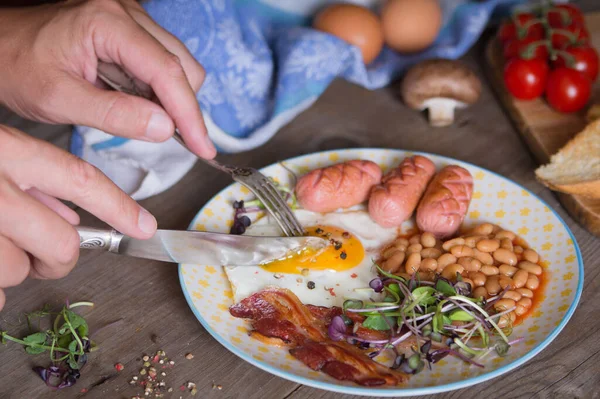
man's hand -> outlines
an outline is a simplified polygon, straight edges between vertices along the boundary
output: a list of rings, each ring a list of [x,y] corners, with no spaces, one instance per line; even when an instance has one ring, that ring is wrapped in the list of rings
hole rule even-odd
[[[62,278],[74,267],[79,255],[79,236],[73,226],[79,223],[79,216],[56,198],[68,200],[85,209],[127,235],[142,239],[151,237],[156,232],[157,224],[155,218],[116,186],[103,174],[93,166],[66,152],[46,142],[32,138],[19,131],[0,125],[0,310],[4,304],[5,298],[1,288],[18,285],[29,275],[38,278]]]
[[[154,142],[164,141],[172,136],[176,124],[191,151],[205,158],[213,158],[217,151],[208,138],[205,125],[195,95],[204,80],[205,72],[182,43],[151,20],[140,5],[132,0],[72,0],[56,4],[20,9],[4,9],[0,13],[0,102],[26,118],[53,123],[79,124],[94,127],[115,135]],[[103,89],[97,78],[97,60],[118,64],[135,77],[151,86],[164,108],[144,99]]]

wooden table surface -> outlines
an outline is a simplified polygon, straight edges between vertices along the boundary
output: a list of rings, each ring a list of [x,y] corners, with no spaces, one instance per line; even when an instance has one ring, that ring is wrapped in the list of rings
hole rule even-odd
[[[533,170],[537,165],[484,80],[482,97],[477,104],[458,113],[456,123],[448,128],[430,128],[423,116],[404,107],[397,98],[397,85],[375,91],[369,91],[342,81],[335,81],[314,106],[299,116],[263,147],[243,154],[219,156],[221,160],[229,163],[261,167],[286,158],[322,150],[356,147],[379,147],[431,152],[470,162],[498,173],[522,185],[538,195],[559,213],[572,230],[582,251],[585,267],[584,293],[573,318],[552,344],[523,366],[503,376],[472,387],[436,396],[442,398],[552,397],[563,398],[600,397],[600,262],[600,240],[587,233],[567,215],[551,192],[535,181]],[[50,391],[31,370],[32,365],[47,363],[46,355],[35,357],[25,355],[20,345],[12,344],[0,348],[0,398],[128,398],[142,391],[129,386],[128,382],[141,366],[140,356],[162,349],[177,362],[166,378],[175,391],[172,398],[191,398],[190,393],[178,391],[180,384],[190,381],[197,383],[199,398],[337,398],[348,397],[300,385],[266,373],[231,354],[208,334],[191,313],[180,288],[176,266],[152,261],[131,259],[110,254],[86,251],[82,253],[78,265],[70,275],[58,281],[29,280],[20,286],[6,290],[8,303],[0,315],[0,327],[13,330],[23,312],[32,311],[46,303],[58,305],[65,300],[91,300],[97,305],[91,310],[84,310],[92,329],[122,318],[122,322],[99,332],[94,338],[99,344],[100,350],[91,354],[83,376],[74,387],[56,392]],[[227,176],[199,163],[181,181],[168,191],[142,202],[157,218],[161,229],[185,229],[198,210],[217,192],[231,183]],[[23,120],[4,110],[0,110],[0,123],[11,125],[66,149],[69,139],[69,127],[43,125]],[[464,59],[483,78],[481,41]],[[83,225],[102,225],[95,218],[78,209]],[[114,365],[117,361],[125,365],[125,370],[117,374]],[[188,353],[195,354],[191,361],[183,357]],[[222,385],[222,390],[213,389],[213,384]]]

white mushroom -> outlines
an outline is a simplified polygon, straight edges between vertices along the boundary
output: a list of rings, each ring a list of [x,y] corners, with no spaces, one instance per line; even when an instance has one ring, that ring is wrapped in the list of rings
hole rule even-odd
[[[452,60],[440,59],[434,59],[421,62],[410,68],[404,78],[401,88],[401,94],[404,101],[410,108],[422,111],[428,109],[430,125],[438,127],[451,125],[454,120],[454,110],[458,108],[464,108],[478,100],[481,90],[481,82],[477,76],[461,62]]]

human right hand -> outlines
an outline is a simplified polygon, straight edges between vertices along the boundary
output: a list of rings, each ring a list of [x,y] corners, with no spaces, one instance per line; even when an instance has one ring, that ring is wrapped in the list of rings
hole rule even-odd
[[[0,125],[0,309],[4,306],[5,296],[2,289],[20,284],[28,275],[36,278],[51,279],[64,277],[74,267],[79,255],[79,236],[73,226],[79,223],[79,215],[56,198],[70,201],[98,217],[125,234],[140,239],[150,238],[156,232],[157,222],[153,216],[122,191],[94,166],[44,141],[33,138],[15,129]]]
[[[190,150],[203,158],[212,158],[217,153],[209,138],[195,94],[204,80],[205,71],[180,41],[153,21],[135,0],[72,0],[55,4],[19,9],[0,9],[0,103],[29,119],[52,123],[76,124],[94,127],[111,134],[153,142],[163,141],[172,136],[176,125]],[[122,93],[104,90],[97,76],[98,61],[117,64],[136,78],[150,85],[164,108],[147,100]]]

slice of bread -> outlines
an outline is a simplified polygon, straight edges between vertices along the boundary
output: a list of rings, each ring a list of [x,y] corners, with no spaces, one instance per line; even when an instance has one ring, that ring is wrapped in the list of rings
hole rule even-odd
[[[549,164],[539,167],[535,172],[538,179],[545,185],[554,190],[587,197],[600,198],[600,120],[596,120],[588,125],[583,131],[579,133],[557,152],[551,159]]]

